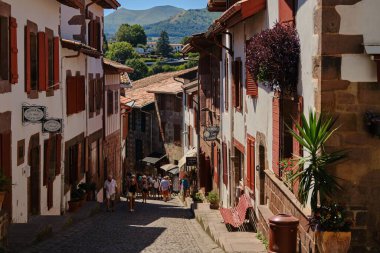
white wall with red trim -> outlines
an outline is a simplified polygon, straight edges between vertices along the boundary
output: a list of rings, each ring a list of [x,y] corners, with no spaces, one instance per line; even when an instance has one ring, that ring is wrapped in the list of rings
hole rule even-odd
[[[60,4],[54,1],[38,0],[33,1],[25,0],[2,0],[11,6],[11,16],[16,18],[17,26],[17,44],[18,52],[17,56],[18,66],[18,82],[12,86],[12,92],[0,94],[0,112],[11,111],[12,115],[11,125],[12,129],[12,212],[13,222],[22,223],[28,221],[28,189],[27,182],[28,178],[23,173],[23,168],[27,166],[28,162],[28,150],[30,137],[34,134],[39,133],[41,150],[40,155],[40,172],[41,192],[40,196],[41,204],[41,215],[58,215],[60,212],[60,187],[61,181],[59,175],[54,182],[53,189],[54,196],[53,199],[53,208],[47,211],[47,191],[46,186],[43,186],[43,160],[44,154],[43,150],[44,144],[44,140],[50,137],[46,134],[42,134],[42,128],[41,124],[36,124],[22,125],[22,103],[39,105],[47,107],[49,117],[62,118],[61,95],[61,90],[54,90],[54,96],[46,97],[46,91],[39,91],[37,99],[28,99],[25,89],[25,27],[28,19],[38,25],[38,31],[45,32],[45,28],[49,28],[54,32],[54,36],[58,36],[59,16],[59,10]],[[17,142],[25,138],[25,155],[23,163],[17,166]]]

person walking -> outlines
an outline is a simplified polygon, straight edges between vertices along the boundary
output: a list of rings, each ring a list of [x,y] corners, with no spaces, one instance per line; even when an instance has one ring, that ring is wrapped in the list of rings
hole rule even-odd
[[[186,174],[185,174],[181,182],[182,187],[183,191],[183,194],[184,198],[183,196],[184,199],[189,196],[189,182]]]
[[[113,178],[113,174],[109,174],[107,179],[104,184],[104,188],[106,192],[107,206],[107,211],[108,213],[111,209],[112,213],[114,210],[114,204],[116,196],[117,183],[116,182]]]
[[[149,188],[149,184],[146,176],[144,175],[142,178],[142,201],[143,203],[147,203],[147,199]]]
[[[138,184],[136,178],[136,176],[132,175],[131,178],[128,190],[129,209],[132,213],[134,211],[135,205],[136,193],[138,190]]]
[[[169,193],[170,183],[168,179],[168,176],[165,176],[161,181],[161,182],[160,186],[163,198],[163,199],[166,203],[169,199]]]
[[[152,184],[153,186],[153,198],[155,199],[159,199],[159,191],[160,183],[157,177],[156,176],[153,180]]]

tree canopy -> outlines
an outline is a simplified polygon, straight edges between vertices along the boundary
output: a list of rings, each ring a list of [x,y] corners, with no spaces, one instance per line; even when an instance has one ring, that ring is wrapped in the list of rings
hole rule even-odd
[[[157,42],[156,51],[157,53],[163,55],[161,56],[167,57],[171,54],[173,49],[172,48],[170,45],[169,37],[167,32],[166,31],[162,31],[160,37]]]
[[[134,70],[134,72],[130,74],[129,75],[130,78],[135,81],[143,78],[148,76],[148,72],[149,70],[147,66],[142,60],[138,59],[129,59],[124,63],[128,66],[133,68]]]
[[[122,24],[119,28],[116,34],[116,41],[121,42],[128,42],[134,47],[135,47],[139,44],[141,44],[146,45],[147,41],[147,37],[145,33],[144,28],[140,25],[136,24],[132,25],[126,24]]]
[[[123,64],[125,63],[127,59],[129,59],[137,57],[137,55],[134,49],[130,43],[126,42],[115,42],[110,44],[109,43],[108,49],[105,56],[109,59],[116,61]]]

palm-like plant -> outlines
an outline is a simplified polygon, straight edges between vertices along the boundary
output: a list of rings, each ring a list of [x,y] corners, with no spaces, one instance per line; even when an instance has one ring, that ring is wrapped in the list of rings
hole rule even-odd
[[[307,153],[304,157],[296,157],[298,169],[290,179],[292,181],[299,180],[298,196],[302,205],[305,206],[310,196],[311,209],[314,211],[318,208],[318,196],[321,202],[332,196],[330,195],[341,188],[338,184],[335,177],[327,172],[327,167],[330,165],[344,158],[346,153],[343,151],[337,151],[329,153],[325,151],[325,145],[327,141],[334,133],[339,128],[333,128],[337,119],[331,116],[322,114],[318,116],[315,112],[310,111],[309,114],[308,120],[303,113],[301,117],[301,124],[295,121],[297,132],[288,126],[289,131],[296,140],[297,140]]]

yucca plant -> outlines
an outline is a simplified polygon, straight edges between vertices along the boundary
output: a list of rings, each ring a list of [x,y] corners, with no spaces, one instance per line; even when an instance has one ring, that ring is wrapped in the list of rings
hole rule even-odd
[[[322,204],[326,199],[331,198],[332,194],[341,188],[336,181],[336,177],[330,174],[327,170],[328,166],[341,160],[345,157],[345,151],[342,150],[329,153],[325,150],[325,145],[329,138],[336,132],[338,128],[334,126],[337,119],[330,115],[320,114],[318,117],[317,113],[311,111],[310,110],[308,120],[304,114],[302,114],[301,119],[301,125],[299,122],[295,121],[297,132],[288,126],[289,131],[292,135],[300,144],[306,152],[305,157],[295,157],[298,169],[290,179],[292,181],[299,180],[298,196],[302,205],[305,206],[310,196],[311,209],[314,211],[318,209],[318,199]]]

